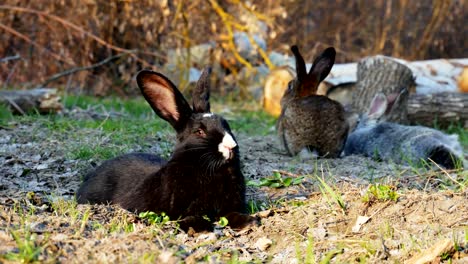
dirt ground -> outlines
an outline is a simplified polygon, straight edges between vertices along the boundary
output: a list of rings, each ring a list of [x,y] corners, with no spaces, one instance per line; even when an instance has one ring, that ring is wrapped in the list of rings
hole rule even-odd
[[[301,184],[282,188],[260,187],[248,187],[247,199],[254,200],[259,210],[256,214],[261,217],[261,225],[236,232],[226,228],[218,228],[213,232],[190,236],[180,231],[171,223],[164,225],[151,225],[117,206],[93,205],[79,205],[71,209],[67,207],[80,183],[80,177],[94,161],[74,160],[67,157],[74,132],[84,134],[79,144],[95,144],[106,138],[100,130],[72,130],[62,135],[52,134],[35,123],[17,123],[14,127],[0,128],[0,264],[18,261],[10,256],[21,254],[22,248],[19,241],[33,241],[32,245],[41,249],[35,259],[40,262],[85,263],[156,263],[200,262],[213,263],[266,263],[341,263],[358,262],[381,263],[409,263],[435,252],[440,253],[428,261],[439,262],[468,263],[468,190],[457,185],[464,178],[468,177],[465,172],[439,172],[432,170],[418,171],[413,168],[374,161],[365,157],[351,156],[338,159],[293,158],[283,155],[274,135],[260,136],[237,135],[241,151],[245,180],[258,180],[272,175],[275,171],[292,178],[305,175]],[[364,203],[362,198],[370,183],[379,183],[392,186],[400,196],[396,202],[390,200]],[[320,189],[319,177],[324,179],[345,202],[344,208],[338,206],[332,197]],[[134,148],[134,151],[153,151],[155,146]],[[357,225],[357,219],[365,221]]]

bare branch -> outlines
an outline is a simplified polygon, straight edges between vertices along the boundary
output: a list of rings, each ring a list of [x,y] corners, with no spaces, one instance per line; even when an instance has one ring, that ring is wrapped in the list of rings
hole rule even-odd
[[[5,58],[0,59],[0,63],[6,62],[14,60],[18,60],[21,59],[21,55],[20,57],[17,53],[17,55],[5,57]]]
[[[7,26],[2,23],[0,23],[0,28],[10,33],[25,41],[49,54],[53,57],[58,60],[66,63],[70,65],[74,65],[74,63],[56,54],[51,52],[42,46],[31,40],[30,38],[23,34],[17,31],[12,28]],[[0,8],[1,10],[1,5]]]
[[[18,7],[6,5],[0,5],[0,9],[26,13],[29,13],[48,18],[55,21],[84,35],[94,40],[100,44],[108,48],[121,53],[129,53],[131,57],[147,66],[152,66],[148,62],[138,57],[133,50],[126,49],[118,47],[109,43],[88,31],[77,25],[59,17],[55,15],[42,11],[35,10],[28,8]],[[18,34],[24,36],[21,38],[33,44],[38,45],[33,42],[27,37],[16,31]],[[161,57],[159,54],[152,53],[150,54],[157,57]],[[0,27],[2,25],[5,27],[7,27],[0,23]]]
[[[236,28],[242,27],[237,23],[233,23],[230,18],[233,17],[223,10],[216,0],[211,0],[209,1],[212,7],[221,19],[228,33],[228,46],[231,51],[236,59],[237,60],[242,64],[249,69],[251,69],[252,65],[239,54],[237,50],[234,42],[234,38],[233,27],[238,27]],[[243,29],[245,29],[244,26]]]
[[[104,65],[112,61],[125,55],[129,55],[129,53],[120,53],[120,54],[113,56],[107,58],[95,64],[94,64],[87,66],[78,67],[74,68],[55,74],[47,79],[47,80],[40,85],[44,87],[51,82],[56,80],[60,78],[77,72],[82,71],[93,69]]]

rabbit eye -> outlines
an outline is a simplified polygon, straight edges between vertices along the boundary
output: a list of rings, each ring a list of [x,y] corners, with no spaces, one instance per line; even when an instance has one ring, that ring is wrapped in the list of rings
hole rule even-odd
[[[198,128],[195,132],[196,135],[202,137],[206,137],[206,134],[204,130],[203,132],[203,130],[199,128],[199,130]]]

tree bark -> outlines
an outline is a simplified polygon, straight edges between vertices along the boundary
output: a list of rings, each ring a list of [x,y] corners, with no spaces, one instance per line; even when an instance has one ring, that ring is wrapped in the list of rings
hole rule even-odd
[[[37,112],[41,114],[54,113],[61,111],[64,108],[57,93],[56,89],[46,88],[37,88],[30,90],[22,90],[0,91],[0,103],[8,105],[11,110],[14,114],[20,114],[25,115],[32,112]]]
[[[446,92],[441,93],[431,94],[413,94],[409,96],[408,105],[408,118],[411,124],[418,124],[432,127],[436,126],[437,127],[445,128],[455,123],[460,123],[464,128],[468,128],[468,93]]]

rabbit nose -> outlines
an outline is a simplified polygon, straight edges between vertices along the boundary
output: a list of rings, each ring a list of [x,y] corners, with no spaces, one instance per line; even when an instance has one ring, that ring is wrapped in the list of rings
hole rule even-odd
[[[224,136],[221,143],[218,145],[218,149],[225,159],[230,159],[233,157],[233,153],[232,149],[236,147],[238,145],[237,144],[230,134],[225,132]]]

